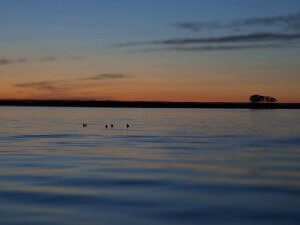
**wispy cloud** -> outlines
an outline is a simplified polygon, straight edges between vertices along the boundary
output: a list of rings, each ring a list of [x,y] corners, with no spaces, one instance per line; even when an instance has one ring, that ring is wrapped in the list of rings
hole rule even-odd
[[[213,22],[180,22],[175,24],[175,28],[176,27],[180,29],[189,30],[187,31],[197,32],[205,30],[220,28],[221,28],[225,25],[223,25],[216,21],[211,21]]]
[[[282,29],[294,31],[300,31],[300,11],[299,13],[277,16],[268,17],[252,18],[243,19],[235,20],[227,22],[212,21],[204,22],[180,22],[175,24],[176,28],[187,30],[194,32],[198,32],[207,30],[222,29],[248,29],[252,27],[263,27],[261,28],[271,27],[274,29]]]
[[[100,74],[90,77],[84,78],[79,79],[81,80],[104,80],[117,79],[121,79],[129,77],[129,75],[120,74],[116,73],[117,74]]]
[[[235,20],[227,22],[212,21],[204,22],[183,22],[175,24],[176,27],[188,31],[195,33],[198,36],[192,35],[195,37],[170,38],[162,40],[157,40],[141,41],[125,43],[120,43],[114,46],[118,48],[132,48],[143,47],[142,51],[161,50],[194,51],[209,51],[232,50],[236,50],[262,48],[270,48],[285,47],[298,44],[300,40],[300,13],[295,13],[287,15],[268,17],[252,18]],[[212,31],[216,30],[218,32],[208,32],[199,34],[194,32],[207,31]],[[148,49],[144,50],[146,46]]]
[[[238,21],[235,21],[230,24],[233,26],[276,26],[285,28],[293,30],[299,30],[300,26],[300,12],[298,13],[281,16],[267,17],[258,18],[246,19]]]
[[[44,63],[49,62],[54,62],[59,60],[61,58],[55,57],[57,56],[53,56],[49,55],[51,56],[44,56],[36,58],[30,59],[21,57],[17,58],[8,58],[6,57],[0,58],[0,66],[4,65],[15,64],[25,63],[36,62]],[[85,58],[83,57],[77,56],[73,56],[68,58],[75,60],[82,60]]]
[[[81,56],[71,56],[71,59],[76,60],[82,60],[87,59],[85,57]]]
[[[27,59],[25,58],[9,59],[7,58],[0,58],[0,65],[14,64],[17,63],[23,63],[27,62]]]
[[[42,62],[53,62],[57,60],[57,57],[51,56],[43,56],[45,57],[41,57],[39,61]]]
[[[271,33],[249,33],[251,34],[232,35],[218,36],[199,38],[179,38],[169,39],[158,41],[139,42],[131,43],[125,43],[116,47],[144,46],[159,46],[161,50],[182,50],[189,51],[187,50],[197,51],[230,50],[234,50],[249,49],[267,47],[279,47],[284,46],[287,42],[292,41],[300,40],[300,33],[291,34]]]
[[[166,48],[166,50],[183,51],[219,51],[238,50],[252,49],[259,48],[272,48],[276,47],[278,48],[283,46],[270,44],[268,45],[223,45],[209,46],[211,45],[205,46],[195,46],[190,47],[186,46],[172,47]]]
[[[216,37],[200,38],[195,38],[171,39],[160,41],[152,42],[152,44],[176,45],[198,44],[202,44],[223,43],[234,43],[249,42],[282,41],[287,41],[300,39],[300,33],[292,34],[287,34],[265,33],[252,33],[250,34],[235,35],[223,36]]]
[[[35,82],[23,83],[15,84],[15,87],[20,88],[28,88],[38,90],[42,90],[50,92],[55,92],[60,91],[62,92],[75,87],[80,88],[80,87],[84,87],[86,86],[81,83],[85,81],[87,81],[85,82],[91,81],[110,80],[122,79],[125,78],[130,77],[130,75],[119,74],[117,73],[115,74],[101,74],[94,76],[83,78],[77,78],[64,80],[48,81]]]
[[[52,91],[56,90],[55,83],[57,82],[34,82],[30,83],[24,83],[16,84],[15,87],[24,88],[30,88],[40,90],[45,90]]]

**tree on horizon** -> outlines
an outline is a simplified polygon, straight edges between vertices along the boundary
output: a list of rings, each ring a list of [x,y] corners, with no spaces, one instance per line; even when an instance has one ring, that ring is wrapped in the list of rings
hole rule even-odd
[[[249,98],[250,103],[256,104],[257,103],[276,103],[277,101],[277,99],[273,97],[269,96],[264,96],[256,94],[255,95],[251,95]]]

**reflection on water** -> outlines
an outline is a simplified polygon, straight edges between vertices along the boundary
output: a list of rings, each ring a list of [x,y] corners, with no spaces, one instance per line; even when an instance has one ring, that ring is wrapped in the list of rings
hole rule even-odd
[[[12,225],[85,224],[226,224],[300,224],[300,118],[299,110],[271,110],[171,109],[126,109],[60,108],[0,107],[0,224]],[[105,124],[114,123],[114,128],[105,129]],[[87,128],[82,127],[83,121],[88,124]],[[126,123],[130,123],[130,129],[126,128]]]

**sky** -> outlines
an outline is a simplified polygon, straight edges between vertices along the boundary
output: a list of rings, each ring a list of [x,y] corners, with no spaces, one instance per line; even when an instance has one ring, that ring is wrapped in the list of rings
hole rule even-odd
[[[300,0],[139,0],[0,0],[0,99],[67,99],[90,100],[159,101],[238,102],[246,102],[252,94],[273,96],[281,102],[300,102]]]

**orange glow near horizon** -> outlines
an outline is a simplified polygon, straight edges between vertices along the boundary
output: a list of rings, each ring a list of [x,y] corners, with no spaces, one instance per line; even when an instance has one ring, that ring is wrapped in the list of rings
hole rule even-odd
[[[185,71],[185,76],[182,76],[182,71],[170,68],[154,72],[149,68],[145,67],[129,68],[130,71],[136,71],[136,73],[113,74],[108,72],[109,68],[102,73],[94,73],[98,69],[91,66],[88,74],[97,74],[92,76],[84,75],[72,76],[72,74],[84,74],[76,72],[72,67],[47,65],[39,68],[19,65],[16,67],[11,66],[8,71],[1,71],[0,95],[0,99],[57,99],[66,100],[70,99],[75,100],[110,100],[133,101],[163,101],[186,102],[248,102],[249,96],[253,94],[258,94],[274,96],[281,102],[300,102],[300,94],[296,82],[283,82],[279,79],[268,77],[249,78],[251,72],[247,72],[241,77],[223,74],[219,76],[217,71],[211,68],[201,68],[199,73],[195,73],[194,68],[189,71]],[[50,74],[56,74],[56,76],[50,76]]]
[[[251,90],[259,90],[259,88],[249,86],[247,83],[227,85],[221,82],[217,83],[207,81],[203,82],[196,81],[187,83],[181,80],[176,81],[160,80],[144,80],[132,78],[127,80],[117,81],[65,81],[60,83],[59,81],[49,82],[49,85],[53,85],[53,89],[41,86],[25,87],[16,87],[15,84],[7,85],[2,81],[0,85],[0,99],[38,99],[49,100],[53,99],[70,100],[110,100],[133,101],[162,101],[185,102],[248,102],[249,96],[256,93],[264,95],[270,95],[276,97],[281,102],[300,102],[300,97],[292,90],[288,92],[284,89],[274,85],[267,90],[260,92]],[[48,85],[42,82],[24,82],[24,84]]]
[[[136,55],[118,54],[109,56],[109,61],[103,54],[92,59],[77,60],[56,56],[62,60],[47,63],[35,61],[16,64],[0,65],[0,99],[46,99],[107,100],[138,101],[163,101],[186,102],[248,102],[250,95],[257,94],[273,96],[281,102],[300,102],[300,91],[298,87],[299,81],[294,63],[288,68],[274,68],[274,62],[265,62],[255,55],[245,55],[241,58],[239,52],[230,53],[231,58],[227,58],[229,53],[223,53],[218,55],[210,54],[211,55],[200,54],[198,58],[186,59],[187,55],[177,56],[164,54],[160,57],[164,58],[165,62],[156,59],[157,55]],[[249,68],[249,60],[257,65]],[[282,73],[286,74],[286,78],[282,79]],[[105,67],[100,63],[105,61]],[[206,57],[201,59],[202,55]]]

